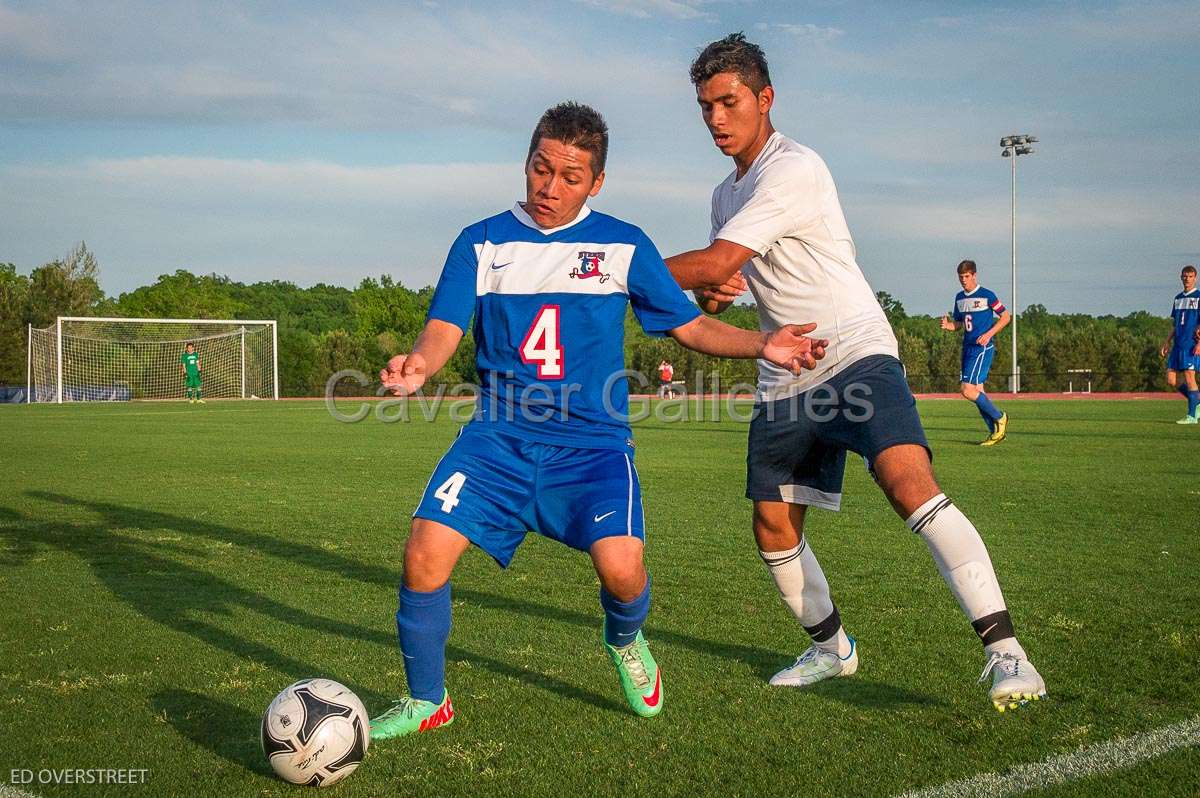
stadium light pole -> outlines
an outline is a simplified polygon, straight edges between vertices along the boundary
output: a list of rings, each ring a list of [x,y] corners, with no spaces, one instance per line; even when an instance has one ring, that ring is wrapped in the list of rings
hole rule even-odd
[[[1019,393],[1020,383],[1017,349],[1017,265],[1016,210],[1016,164],[1018,156],[1031,154],[1036,151],[1030,146],[1039,141],[1036,137],[1029,135],[1011,135],[1001,138],[1002,157],[1010,158],[1011,172],[1011,227],[1012,331],[1012,375],[1010,379],[1010,387],[1013,393]]]

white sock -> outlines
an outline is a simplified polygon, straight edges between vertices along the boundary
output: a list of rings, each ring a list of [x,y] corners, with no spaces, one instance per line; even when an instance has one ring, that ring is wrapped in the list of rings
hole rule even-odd
[[[978,634],[988,653],[1009,653],[1025,656],[1012,631],[1011,620],[986,547],[973,524],[944,494],[939,494],[923,504],[905,523],[927,543],[939,571]]]
[[[830,594],[829,585],[822,570],[806,540],[803,536],[798,545],[788,550],[775,552],[759,552],[771,575],[783,599],[799,622],[813,638],[814,644],[823,650],[833,652],[842,658],[850,655],[851,647]]]

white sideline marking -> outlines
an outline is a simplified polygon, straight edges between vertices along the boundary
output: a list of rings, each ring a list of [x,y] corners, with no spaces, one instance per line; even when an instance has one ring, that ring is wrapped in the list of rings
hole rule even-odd
[[[900,798],[974,798],[1008,796],[1130,767],[1174,750],[1200,744],[1200,715],[1187,720],[1132,736],[1113,740],[1047,759],[1039,763],[1018,765],[1003,773],[988,772],[965,779],[904,793]]]
[[[0,784],[0,798],[39,798],[33,794],[5,784]]]

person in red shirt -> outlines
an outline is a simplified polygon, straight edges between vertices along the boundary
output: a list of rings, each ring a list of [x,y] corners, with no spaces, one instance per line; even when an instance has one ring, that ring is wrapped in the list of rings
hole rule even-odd
[[[664,360],[660,362],[658,369],[660,380],[660,387],[658,392],[659,398],[668,397],[673,398],[674,392],[671,386],[674,372],[672,364],[668,361]]]

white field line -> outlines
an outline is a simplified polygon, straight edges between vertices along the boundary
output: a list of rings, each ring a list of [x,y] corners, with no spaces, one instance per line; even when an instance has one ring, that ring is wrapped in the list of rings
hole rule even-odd
[[[1083,748],[1071,753],[1055,756],[1038,763],[1018,765],[1003,773],[988,772],[965,779],[904,793],[901,798],[993,798],[1009,796],[1127,768],[1177,749],[1200,745],[1200,715],[1190,719],[1139,734]]]

